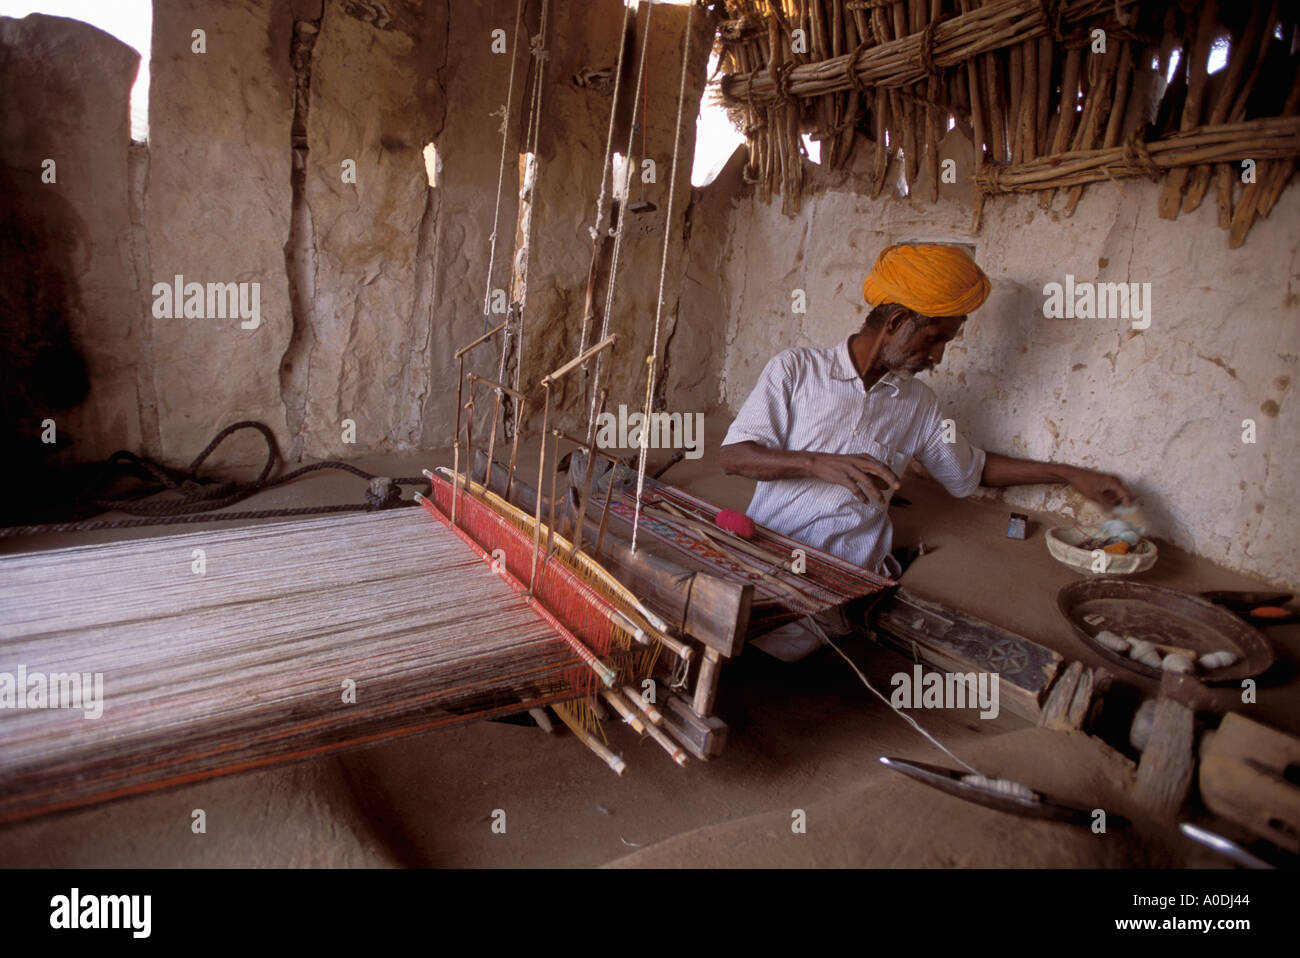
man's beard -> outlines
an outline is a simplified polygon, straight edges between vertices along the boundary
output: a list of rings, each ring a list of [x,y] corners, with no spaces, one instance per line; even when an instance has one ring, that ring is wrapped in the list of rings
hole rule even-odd
[[[909,379],[918,373],[932,370],[934,365],[929,359],[917,359],[903,358],[894,360],[890,357],[886,357],[886,365],[891,374],[897,379]]]

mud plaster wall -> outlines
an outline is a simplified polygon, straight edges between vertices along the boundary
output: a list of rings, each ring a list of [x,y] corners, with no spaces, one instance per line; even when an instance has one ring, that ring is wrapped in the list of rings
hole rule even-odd
[[[336,457],[450,444],[454,418],[455,348],[480,334],[501,149],[501,116],[510,77],[515,3],[424,3],[417,0],[172,0],[154,5],[149,145],[130,144],[127,99],[137,59],[129,48],[93,27],[57,17],[2,20],[7,117],[0,150],[18,179],[17,220],[41,224],[47,266],[66,281],[66,322],[91,371],[86,400],[58,417],[66,462],[101,459],[120,447],[186,463],[224,426],[245,418],[268,423],[288,457]],[[611,99],[609,93],[573,84],[580,69],[614,67],[622,7],[616,0],[595,4],[552,4],[529,289],[524,382],[528,384],[576,351]],[[643,187],[658,212],[630,224],[610,329],[625,335],[606,378],[616,401],[640,404],[654,315],[686,10],[662,5],[653,11],[645,152],[658,162],[657,182]],[[492,287],[509,288],[525,109],[534,67],[528,49],[541,4],[528,0],[518,54]],[[186,282],[259,283],[260,326],[242,330],[239,319],[154,317],[152,287],[178,276]],[[677,252],[687,212],[694,126],[712,25],[697,15],[673,231]],[[246,464],[262,460],[261,440],[246,436],[223,446],[212,463]],[[672,349],[680,255],[669,268],[662,342]],[[443,163],[439,188],[428,188],[422,149],[435,141]],[[700,382],[708,357],[670,355],[669,362]],[[58,186],[39,184],[40,162],[46,156],[60,157]],[[467,368],[495,377],[496,356],[481,348]],[[492,30],[507,33],[507,54],[491,52]],[[195,29],[205,30],[206,53],[193,52]],[[343,180],[343,160],[355,161],[356,183]],[[347,419],[355,422],[355,443],[343,441]],[[569,419],[582,405],[568,394]]]
[[[938,369],[925,375],[946,412],[973,443],[1008,455],[1062,461],[1117,473],[1140,495],[1156,536],[1239,570],[1294,587],[1300,584],[1300,563],[1292,505],[1300,491],[1294,464],[1298,441],[1295,389],[1300,344],[1300,190],[1291,187],[1240,250],[1229,250],[1212,202],[1171,222],[1156,215],[1159,186],[1140,180],[1090,186],[1072,219],[1040,210],[1037,196],[993,200],[985,207],[983,231],[971,236],[968,192],[954,186],[934,205],[886,195],[875,202],[853,190],[854,177],[813,170],[815,187],[793,219],[745,194],[736,202],[742,148],[719,180],[704,190],[699,202],[712,218],[726,220],[726,231],[692,249],[691,275],[715,271],[721,276],[721,294],[688,287],[691,309],[720,311],[726,332],[720,349],[718,398],[729,416],[743,402],[768,358],[787,346],[832,345],[858,329],[866,314],[860,283],[878,251],[890,243],[912,240],[967,242],[994,283],[991,298],[970,319]],[[1063,282],[1067,272],[1079,281],[1152,283],[1151,328],[1137,332],[1124,320],[1046,319],[1042,314],[1044,283]],[[1076,513],[1086,503],[1066,487],[1034,486],[997,492],[1011,505]],[[791,312],[794,288],[807,290],[807,314]],[[1256,422],[1257,443],[1242,443],[1245,419]],[[854,162],[869,158],[860,144]]]
[[[128,93],[140,59],[134,50],[84,23],[34,14],[22,20],[0,18],[0,70],[5,92],[0,101],[0,200],[4,226],[0,256],[4,332],[3,383],[5,428],[20,436],[19,458],[27,461],[40,446],[41,421],[53,417],[59,446],[84,443],[89,456],[106,456],[119,447],[139,448],[145,438],[139,400],[146,332],[135,260],[143,251],[130,184],[138,176],[138,156],[129,147]],[[81,355],[97,401],[84,403],[85,379],[77,387],[75,352]]]
[[[650,41],[642,99],[647,119],[633,137],[632,155],[639,172],[643,158],[654,160],[654,182],[634,176],[628,197],[656,205],[653,213],[627,213],[608,331],[621,336],[609,356],[602,381],[610,390],[609,407],[642,408],[646,385],[646,357],[651,352],[666,226],[670,233],[659,343],[659,397],[675,409],[682,408],[672,390],[679,376],[693,382],[707,377],[709,356],[680,348],[676,337],[691,194],[690,180],[695,144],[695,120],[705,83],[714,22],[699,12],[693,17],[671,223],[668,206],[687,14],[683,7],[655,4],[648,14]],[[552,4],[556,44],[550,63],[542,132],[525,329],[524,382],[534,382],[578,352],[592,250],[591,235],[601,183],[612,93],[573,83],[573,76],[586,69],[614,71],[623,16],[622,4],[612,0],[596,4]],[[565,381],[556,398],[561,426],[575,429],[586,423],[588,411],[581,397],[591,381],[580,371]],[[625,92],[633,85],[641,51],[640,42],[629,48]],[[628,126],[622,117],[614,134],[613,152],[628,153]],[[599,318],[589,331],[589,345],[600,339]],[[643,4],[638,37],[647,29],[647,7]],[[540,402],[542,394],[534,389],[529,402]],[[604,313],[603,288],[597,302]]]

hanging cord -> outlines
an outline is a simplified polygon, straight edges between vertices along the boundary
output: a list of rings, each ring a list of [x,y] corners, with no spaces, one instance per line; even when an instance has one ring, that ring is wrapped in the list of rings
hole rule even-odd
[[[623,24],[619,34],[619,45],[604,158],[602,169],[601,187],[597,203],[595,224],[589,230],[593,243],[597,243],[606,228],[605,223],[605,210],[607,195],[607,183],[610,179],[614,128],[626,50],[626,38],[632,5],[625,3]],[[576,355],[582,355],[589,345],[589,320],[584,310],[578,350]]]
[[[895,707],[890,700],[876,689],[857,665],[833,642],[813,616],[805,616],[806,621],[815,633],[841,657],[848,663],[866,687],[870,691],[937,748],[973,774],[984,777],[980,771],[959,757],[923,728],[909,715],[901,709]]]
[[[538,33],[530,47],[536,62],[536,72],[526,141],[532,159],[526,174],[525,186],[530,203],[522,251],[522,268],[520,277],[516,354],[513,375],[513,388],[520,392],[524,357],[524,328],[532,245],[534,215],[536,208],[537,185],[540,179],[540,158],[538,148],[540,133],[543,81],[546,63],[550,56],[546,46],[548,22],[549,0],[543,0]]]
[[[517,5],[512,44],[511,63],[507,102],[503,108],[502,125],[502,141],[493,225],[490,241],[490,253],[489,264],[483,309],[483,332],[487,333],[498,233],[498,228],[504,179],[509,131],[509,122],[513,97],[513,93],[523,0],[518,0]]]
[[[647,381],[643,425],[641,430],[634,517],[630,550],[635,554],[647,461],[649,424],[654,391],[667,266],[669,259],[671,228],[674,207],[687,70],[689,63],[691,32],[695,4],[688,6],[682,62],[667,206],[665,215],[664,238],[651,354],[647,357]]]
[[[82,518],[61,523],[0,527],[0,538],[37,534],[210,521],[263,518],[364,511],[416,504],[400,501],[401,485],[430,486],[424,477],[390,478],[377,476],[342,461],[330,460],[305,466],[274,479],[269,478],[281,459],[273,432],[263,423],[243,420],[221,430],[185,470],[174,469],[126,451],[119,451],[99,466],[93,478],[75,500],[91,508],[82,510]],[[283,508],[237,512],[215,512],[267,489],[273,488],[310,473],[330,469],[348,472],[369,482],[365,504]],[[197,470],[226,438],[244,428],[259,431],[267,444],[267,460],[259,477],[251,483],[224,482],[203,478]],[[96,492],[124,477],[139,479],[152,478],[155,482],[114,496]],[[92,519],[88,517],[102,511],[122,511],[141,518],[132,519]],[[142,501],[149,497],[171,492],[180,497]]]
[[[630,189],[631,157],[636,129],[639,103],[646,70],[647,59],[651,36],[651,26],[654,3],[649,3],[647,7],[646,22],[636,86],[633,99],[633,113],[628,133],[624,171],[625,200]],[[605,308],[601,326],[600,340],[604,340],[608,335],[616,288],[616,279],[627,218],[625,204],[620,206],[619,215],[609,273]],[[597,400],[607,355],[604,351],[597,358],[590,399],[588,437],[589,444],[594,436]],[[645,116],[640,119],[645,123]]]

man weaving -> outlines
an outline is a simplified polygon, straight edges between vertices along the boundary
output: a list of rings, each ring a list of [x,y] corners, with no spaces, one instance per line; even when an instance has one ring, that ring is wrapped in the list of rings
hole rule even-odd
[[[974,447],[943,422],[935,392],[912,376],[939,364],[947,344],[957,336],[967,315],[987,300],[990,280],[961,248],[942,245],[894,245],[881,252],[862,289],[872,307],[860,331],[833,348],[790,348],[771,358],[728,432],[718,458],[723,471],[759,480],[747,514],[760,524],[892,578],[902,573],[890,552],[893,534],[886,506],[910,460],[916,459],[952,496],[967,497],[980,485],[993,487],[1040,483],[1065,483],[1107,509],[1133,500],[1117,477],[1065,464],[1016,459]],[[782,659],[793,660],[810,653],[821,642],[812,631],[795,623],[753,643]]]

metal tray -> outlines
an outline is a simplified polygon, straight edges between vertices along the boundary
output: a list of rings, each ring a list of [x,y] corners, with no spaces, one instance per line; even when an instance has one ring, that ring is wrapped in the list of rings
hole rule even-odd
[[[1113,577],[1100,577],[1068,585],[1058,593],[1058,606],[1085,643],[1108,660],[1127,669],[1157,679],[1161,677],[1162,671],[1124,656],[1095,641],[1095,633],[1104,630],[1186,648],[1201,653],[1224,650],[1234,651],[1239,658],[1233,665],[1208,672],[1193,672],[1200,680],[1209,684],[1227,683],[1258,675],[1272,666],[1275,653],[1263,634],[1230,612],[1198,596],[1155,585]],[[1083,620],[1090,615],[1104,615],[1104,621],[1096,625]]]

